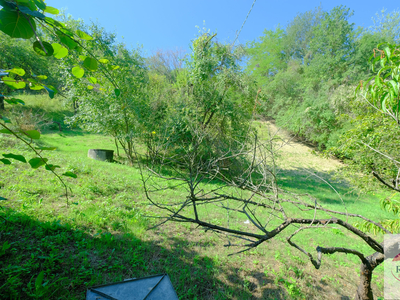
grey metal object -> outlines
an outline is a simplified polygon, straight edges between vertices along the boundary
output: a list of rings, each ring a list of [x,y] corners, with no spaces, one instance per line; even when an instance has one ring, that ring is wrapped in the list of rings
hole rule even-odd
[[[131,279],[106,285],[95,286],[88,289],[86,295],[86,300],[153,300],[178,300],[178,297],[167,274],[163,274],[137,279]]]
[[[89,157],[96,160],[103,161],[107,161],[112,162],[113,160],[113,150],[99,149],[89,149],[88,153],[88,157]]]

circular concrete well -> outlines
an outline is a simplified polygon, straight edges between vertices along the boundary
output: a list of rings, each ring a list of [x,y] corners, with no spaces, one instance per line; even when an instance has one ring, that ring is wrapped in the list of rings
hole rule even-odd
[[[101,161],[105,161],[112,162],[113,160],[113,150],[99,149],[89,149],[88,153],[88,157],[93,159]]]

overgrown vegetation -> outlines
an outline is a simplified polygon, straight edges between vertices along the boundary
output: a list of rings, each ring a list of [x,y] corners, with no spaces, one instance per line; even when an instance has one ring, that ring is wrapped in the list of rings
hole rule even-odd
[[[200,299],[292,298],[297,299],[328,299],[330,294],[352,295],[357,284],[356,299],[372,299],[372,285],[376,295],[382,294],[382,281],[373,279],[382,272],[383,251],[382,232],[399,232],[397,195],[379,191],[367,173],[373,171],[373,176],[393,191],[398,193],[399,171],[397,137],[399,120],[398,47],[400,17],[398,12],[379,14],[372,29],[357,29],[347,21],[353,13],[343,5],[325,13],[321,8],[298,15],[286,28],[267,31],[263,37],[244,48],[218,42],[215,34],[203,29],[192,42],[191,53],[186,55],[160,51],[146,60],[138,49],[130,50],[99,26],[63,17],[57,20],[44,15],[59,13],[41,0],[0,1],[0,30],[10,37],[27,40],[18,43],[1,33],[4,49],[16,54],[0,61],[4,84],[0,100],[8,103],[1,115],[1,147],[8,150],[2,157],[1,201],[10,199],[1,206],[0,256],[8,259],[1,261],[0,294],[6,298],[81,299],[86,286],[158,273],[169,273],[181,298]],[[344,160],[351,166],[335,178],[321,170],[299,165],[298,159],[288,165],[289,155],[276,150],[288,147],[292,138],[266,132],[272,125],[254,121],[256,116],[276,118],[277,124]],[[85,151],[94,147],[116,149],[118,165],[88,161]],[[330,255],[323,264],[339,267],[333,277],[328,269],[320,279],[306,264],[307,259],[319,270],[322,253]],[[354,254],[362,261],[360,279],[351,279],[347,266],[358,261],[342,257],[338,253]],[[219,242],[226,232],[228,251],[240,246],[238,261],[228,259]],[[38,104],[40,91],[47,91],[51,99],[64,99],[52,106]],[[356,198],[362,192],[372,192],[379,193],[384,211],[377,213],[375,197]],[[306,255],[300,257],[288,247],[286,259],[281,258],[285,242]],[[361,87],[369,86],[364,94],[354,94],[356,84],[372,75]],[[328,279],[332,283],[321,293],[314,290]],[[240,64],[245,55],[249,57],[246,74]],[[190,222],[212,232],[199,234]],[[229,233],[245,242],[236,245]],[[23,90],[30,95],[12,94],[13,90]],[[189,223],[178,227],[165,221]],[[29,38],[33,40],[33,50],[27,50]],[[304,230],[312,231],[312,235],[296,235]],[[61,150],[42,155],[56,146]],[[285,228],[286,242],[279,236]],[[367,58],[374,51],[374,59],[369,63]],[[40,55],[41,59],[32,60],[30,55]],[[298,179],[310,175],[316,180]],[[355,242],[351,232],[361,239]],[[348,289],[342,284],[352,281]],[[348,217],[362,218],[352,222]],[[349,195],[341,197],[337,190]],[[315,248],[319,257],[314,259]]]

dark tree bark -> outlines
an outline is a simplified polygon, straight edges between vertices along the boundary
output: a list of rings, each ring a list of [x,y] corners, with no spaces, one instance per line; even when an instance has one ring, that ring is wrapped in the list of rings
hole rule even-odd
[[[4,110],[5,109],[4,102],[4,97],[0,95],[0,110]]]
[[[367,257],[362,263],[360,270],[360,282],[356,291],[355,300],[374,300],[371,284],[372,274],[374,269],[384,261],[384,254],[380,253],[381,252],[377,252]]]

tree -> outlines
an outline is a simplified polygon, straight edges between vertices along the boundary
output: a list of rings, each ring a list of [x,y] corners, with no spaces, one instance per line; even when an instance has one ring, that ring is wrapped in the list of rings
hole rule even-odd
[[[169,99],[164,98],[165,106],[159,106],[164,112],[157,122],[152,125],[159,129],[147,131],[153,132],[152,141],[156,140],[161,149],[168,149],[168,155],[176,158],[180,156],[184,146],[189,145],[191,140],[201,132],[204,138],[202,143],[198,145],[202,151],[204,159],[218,156],[228,150],[239,146],[246,138],[245,132],[249,125],[255,105],[254,99],[257,92],[255,82],[241,70],[239,63],[241,54],[238,49],[233,49],[231,45],[220,43],[214,40],[216,34],[210,34],[206,32],[202,32],[192,43],[192,52],[184,61],[185,67],[177,72],[176,83],[168,84],[170,92],[165,94]]]
[[[139,50],[128,50],[124,44],[115,42],[115,35],[108,33],[102,28],[97,25],[85,26],[69,19],[67,24],[71,23],[71,27],[75,26],[95,37],[94,41],[85,45],[86,49],[100,57],[99,64],[107,66],[108,72],[112,73],[113,80],[118,83],[118,91],[115,90],[114,86],[100,70],[91,70],[89,75],[81,79],[68,72],[64,72],[64,78],[67,83],[64,89],[68,101],[74,105],[75,115],[67,119],[68,124],[79,125],[87,131],[106,134],[115,138],[117,148],[121,146],[131,164],[135,159],[133,151],[134,144],[142,134],[145,129],[145,121],[152,114],[148,106],[148,77],[144,59],[141,56]],[[88,57],[77,54],[76,59],[80,62],[74,67],[80,70],[86,69],[85,62]],[[65,60],[63,66],[67,70],[72,63]]]
[[[308,257],[316,269],[320,268],[323,254],[341,253],[355,255],[360,258],[360,281],[354,299],[373,299],[371,284],[373,270],[384,261],[383,246],[371,236],[352,225],[348,218],[361,220],[378,227],[386,233],[391,233],[384,226],[360,215],[327,209],[312,195],[302,196],[287,192],[277,185],[277,167],[275,163],[278,145],[281,146],[281,141],[277,141],[277,137],[273,136],[261,142],[257,135],[253,136],[253,146],[244,145],[240,148],[231,149],[217,157],[204,159],[200,146],[206,136],[199,130],[185,146],[178,160],[174,160],[160,153],[156,164],[150,166],[151,172],[141,172],[145,192],[148,200],[163,212],[163,220],[160,225],[168,221],[191,223],[208,231],[213,231],[228,238],[228,246],[239,246],[245,248],[238,253],[252,249],[267,241],[286,233],[287,243]],[[296,235],[321,228],[328,229],[333,227],[350,232],[366,243],[374,253],[362,253],[350,246],[334,245],[317,245],[315,255],[309,245],[299,245],[295,240]],[[232,157],[246,162],[242,172],[233,176],[227,176],[220,166]],[[170,189],[182,188],[182,197],[165,200],[156,195]],[[250,221],[251,226],[243,225],[241,215]],[[215,217],[217,212],[221,215],[226,215],[228,219],[222,220]],[[233,243],[231,239],[236,239],[242,243]]]
[[[70,49],[81,53],[86,51],[87,56],[82,64],[89,72],[97,69],[98,61],[96,57],[80,42],[93,40],[93,38],[81,30],[72,31],[66,28],[65,24],[45,15],[45,13],[58,14],[58,10],[45,4],[42,0],[27,0],[19,1],[1,0],[0,4],[2,8],[0,11],[0,31],[13,38],[19,38],[27,40],[34,36],[33,49],[36,54],[47,57],[53,57],[57,59],[61,59],[68,55]],[[68,188],[65,182],[54,170],[61,167],[47,163],[48,160],[42,156],[42,151],[54,149],[46,147],[35,147],[34,140],[40,139],[40,133],[36,130],[14,130],[9,124],[13,121],[2,115],[0,125],[2,129],[0,133],[5,134],[9,134],[24,143],[36,156],[28,161],[24,156],[12,153],[4,154],[0,161],[4,164],[11,164],[10,158],[25,163],[29,163],[31,167],[35,169],[43,166],[57,177],[65,189],[68,205]],[[28,86],[32,90],[46,90],[52,99],[58,91],[52,86],[43,82],[48,76],[32,74],[29,78],[23,77],[27,74],[24,69],[13,66],[13,68],[5,71],[10,75],[1,77],[3,82],[12,89],[22,89]],[[41,38],[42,35],[38,32],[37,26],[39,26],[44,30],[49,31],[51,36],[56,36],[61,44],[57,43],[50,44]],[[106,68],[101,68],[103,74],[113,85],[115,94],[118,96],[120,92],[117,85]],[[82,77],[85,72],[81,67],[75,67],[70,71],[78,78]],[[11,97],[5,97],[3,100],[10,104],[24,104],[22,100]],[[65,172],[61,175],[76,178],[76,175],[71,172]]]
[[[397,141],[400,131],[399,112],[400,108],[399,81],[400,50],[398,44],[382,43],[375,48],[370,60],[370,65],[375,74],[365,81],[361,82],[356,91],[356,98],[350,103],[355,116],[351,121],[351,126],[341,137],[338,144],[339,146],[331,149],[340,157],[345,160],[350,167],[344,175],[349,177],[351,183],[355,185],[364,192],[374,192],[378,187],[383,185],[392,192],[389,196],[381,199],[381,207],[389,211],[399,215],[400,207],[397,203],[400,189],[400,159],[399,154],[400,148]],[[398,232],[400,228],[400,223],[399,219],[382,221],[382,225],[394,232]],[[367,230],[380,231],[378,227],[361,224],[360,228]]]
[[[339,136],[345,127],[349,125],[342,115],[352,115],[351,109],[345,105],[337,106],[337,98],[346,89],[352,94],[351,90],[358,84],[359,80],[370,76],[371,71],[367,61],[371,51],[376,44],[385,41],[383,37],[376,28],[396,28],[396,13],[392,18],[388,16],[376,23],[375,29],[357,28],[349,21],[353,13],[347,8],[343,6],[338,6],[329,11],[324,11],[319,7],[314,10],[299,14],[283,29],[279,27],[272,31],[266,31],[259,41],[248,44],[249,59],[246,70],[262,85],[261,102],[263,109],[263,114],[274,118],[278,125],[318,145],[320,149],[330,148],[336,145]]]

